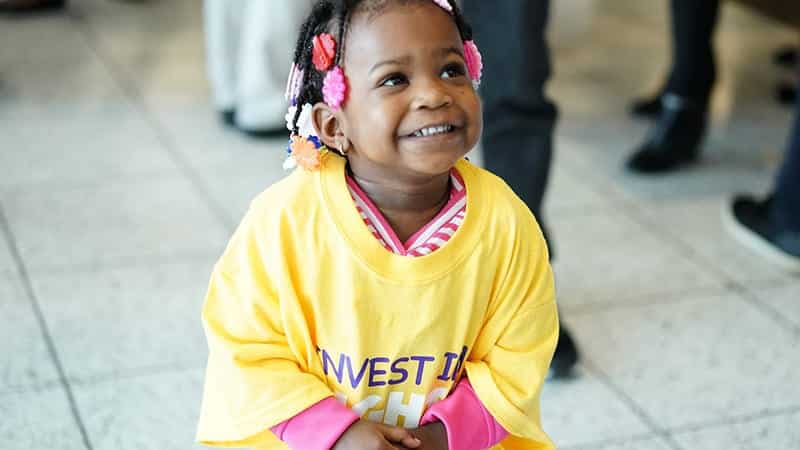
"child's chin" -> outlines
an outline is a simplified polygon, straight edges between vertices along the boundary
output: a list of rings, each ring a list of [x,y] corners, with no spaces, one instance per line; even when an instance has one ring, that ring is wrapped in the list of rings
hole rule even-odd
[[[465,153],[460,153],[446,156],[442,155],[436,155],[436,157],[426,158],[422,158],[417,166],[418,170],[421,172],[427,173],[431,175],[440,174],[448,171],[454,167],[458,160],[462,159]]]

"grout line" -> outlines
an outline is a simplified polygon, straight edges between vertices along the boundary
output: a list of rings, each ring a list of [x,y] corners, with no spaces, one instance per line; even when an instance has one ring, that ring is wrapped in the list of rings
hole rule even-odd
[[[154,376],[176,374],[187,372],[204,371],[207,367],[204,365],[197,365],[187,364],[183,365],[173,364],[161,364],[135,368],[123,371],[85,376],[70,377],[70,382],[76,386],[91,386],[125,380],[132,380]]]
[[[157,180],[184,178],[179,168],[161,168],[157,169],[147,169],[135,172],[103,178],[59,178],[55,177],[31,181],[19,182],[0,186],[0,195],[8,196],[49,189],[61,192],[73,190],[82,190],[108,186],[134,184]]]
[[[583,361],[583,365],[592,373],[625,404],[640,418],[651,431],[664,440],[669,447],[673,450],[684,450],[672,437],[672,435],[666,430],[657,425],[656,421],[631,397],[619,386],[611,380],[611,377],[602,370],[588,358],[584,354]]]
[[[558,446],[558,450],[582,450],[590,448],[598,448],[613,445],[622,445],[630,443],[642,442],[653,439],[659,439],[663,440],[662,436],[652,432],[650,433],[643,433],[622,437],[610,438],[596,441],[566,446]]]
[[[737,293],[748,303],[760,310],[766,315],[770,317],[775,321],[782,324],[790,330],[793,334],[800,336],[800,326],[780,313],[780,311],[767,303],[762,301],[755,293],[743,284],[734,283],[737,289]]]
[[[95,32],[88,20],[81,14],[74,9],[70,9],[69,17],[76,23],[83,34],[88,46],[105,66],[111,77],[128,99],[132,106],[139,111],[145,121],[155,133],[157,139],[170,158],[189,180],[199,195],[219,221],[231,234],[235,228],[236,223],[228,214],[223,206],[215,200],[208,187],[199,173],[192,165],[180,152],[171,135],[144,102],[138,86],[126,75],[124,71],[111,55],[103,51],[99,44],[100,38]]]
[[[800,412],[800,405],[778,409],[768,409],[749,414],[731,418],[727,420],[702,423],[671,428],[664,430],[665,434],[673,436],[724,427],[732,425],[749,423],[764,419],[787,416]],[[611,445],[616,445],[643,441],[656,438],[664,439],[663,434],[653,433],[647,434],[637,434],[620,438],[612,438],[567,446],[561,447],[564,450],[580,450],[590,448],[596,448]]]
[[[715,296],[722,295],[732,292],[732,287],[725,285],[720,286],[710,285],[704,285],[680,290],[642,295],[628,297],[618,301],[610,300],[579,304],[572,306],[560,305],[560,308],[570,317],[614,311],[676,304],[690,300],[694,297],[702,295]]]
[[[205,252],[190,252],[159,256],[160,255],[146,255],[142,257],[125,257],[112,260],[72,264],[65,264],[33,266],[28,269],[29,273],[37,275],[48,276],[71,274],[94,273],[93,272],[135,269],[147,267],[155,267],[175,265],[208,265],[210,269],[224,250],[224,246],[220,246],[216,251],[212,250]],[[0,275],[4,274],[0,270]]]
[[[194,365],[188,364],[184,365],[166,364],[134,368],[128,370],[111,373],[104,373],[95,375],[66,377],[71,387],[89,387],[112,382],[127,380],[132,380],[154,376],[176,374],[187,372],[205,371],[205,365]],[[9,388],[4,390],[0,391],[0,398],[16,395],[44,392],[51,391],[62,388],[62,384],[60,379],[54,378],[55,379],[45,380],[34,385]]]
[[[11,387],[0,390],[0,398],[16,395],[46,392],[56,390],[56,389],[61,390],[62,388],[61,380],[57,378],[50,378],[52,379],[43,380],[31,385]]]
[[[716,266],[712,260],[694,250],[693,247],[655,221],[650,220],[642,211],[642,207],[614,192],[608,192],[615,196],[625,205],[624,210],[629,218],[647,229],[657,231],[661,238],[674,248],[677,248],[682,255],[694,264],[706,269],[743,300],[784,328],[794,334],[800,333],[800,328],[771,307],[763,303],[749,290],[745,284],[727,274]]]
[[[56,368],[61,386],[66,394],[73,417],[79,429],[85,447],[89,450],[93,450],[87,431],[82,419],[70,384],[66,376],[66,372],[58,354],[55,344],[50,332],[40,304],[35,294],[29,274],[18,248],[12,231],[1,204],[0,206],[0,229],[6,241],[11,255],[15,262],[27,297],[31,304],[50,357]]]
[[[739,424],[744,424],[754,422],[763,419],[786,416],[792,415],[800,412],[800,405],[776,409],[765,409],[761,411],[734,417],[719,421],[710,421],[708,422],[682,426],[669,429],[666,431],[671,435],[676,435]]]

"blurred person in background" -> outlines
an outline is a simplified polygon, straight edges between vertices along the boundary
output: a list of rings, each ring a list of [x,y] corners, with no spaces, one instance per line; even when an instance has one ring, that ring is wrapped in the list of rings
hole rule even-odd
[[[716,79],[716,66],[713,45],[713,35],[719,14],[719,0],[670,0],[671,15],[672,63],[666,84],[655,98],[636,101],[632,108],[632,115],[640,117],[657,117],[656,122],[643,143],[636,149],[626,163],[629,170],[636,173],[649,174],[669,172],[697,161],[706,129],[710,96]]]
[[[656,122],[643,142],[633,152],[626,164],[631,172],[643,174],[654,174],[670,172],[694,163],[698,160],[706,131],[710,100],[717,73],[713,39],[720,11],[720,0],[670,0],[672,52],[672,62],[668,78],[658,95],[634,102],[630,111],[634,117],[655,118]],[[738,0],[736,1],[767,16],[793,26],[800,26],[800,8],[796,2],[784,2],[780,0]],[[776,93],[779,102],[793,102],[795,94],[794,79],[787,87],[785,83],[778,85]],[[793,50],[789,49],[775,56],[778,65],[787,66],[797,73]]]
[[[793,106],[797,99],[797,85],[800,80],[800,47],[796,45],[782,48],[776,51],[773,57],[773,62],[778,66],[788,71],[783,80],[778,83],[775,93],[776,99],[779,103],[784,105]]]
[[[550,248],[550,256],[554,255],[552,235],[547,229],[542,206],[552,161],[553,134],[557,116],[557,108],[545,94],[545,85],[551,74],[550,55],[545,36],[551,2],[543,0],[531,1],[507,0],[489,1],[481,0],[463,0],[464,15],[472,22],[475,41],[481,46],[484,62],[484,76],[480,89],[483,105],[484,127],[482,141],[484,166],[505,180],[526,204],[538,220]],[[578,360],[578,351],[570,333],[563,323],[549,375],[555,378],[568,376]]]
[[[296,35],[303,19],[310,10],[312,0],[206,0],[204,9],[208,71],[211,84],[214,104],[224,124],[235,128],[253,137],[265,138],[289,136],[285,125],[286,103],[284,97],[287,68],[291,66],[293,51],[290,40],[286,37]]]
[[[794,125],[790,135],[787,151],[783,162],[778,172],[772,193],[760,200],[750,195],[736,195],[725,209],[725,221],[729,231],[741,242],[779,266],[795,273],[800,273],[800,100],[795,105]]]

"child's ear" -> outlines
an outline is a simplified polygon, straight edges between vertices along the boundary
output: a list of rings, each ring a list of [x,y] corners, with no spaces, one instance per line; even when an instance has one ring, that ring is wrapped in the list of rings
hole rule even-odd
[[[328,148],[337,150],[345,153],[350,148],[350,142],[345,133],[342,121],[338,114],[331,109],[327,104],[321,102],[314,105],[312,112],[312,119],[314,127],[317,132],[320,139]]]

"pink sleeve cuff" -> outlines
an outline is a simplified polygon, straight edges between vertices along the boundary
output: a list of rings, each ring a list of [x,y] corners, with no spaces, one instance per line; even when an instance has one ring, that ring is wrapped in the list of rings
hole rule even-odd
[[[271,428],[272,432],[292,449],[303,450],[330,450],[349,427],[359,419],[358,415],[332,397],[328,397],[288,420]]]
[[[449,450],[473,450],[477,448],[484,449],[490,448],[506,438],[509,434],[492,416],[481,402],[468,380],[464,378],[459,383],[455,390],[445,399],[434,404],[425,414],[422,419],[423,425],[437,420],[443,423],[447,433]]]

